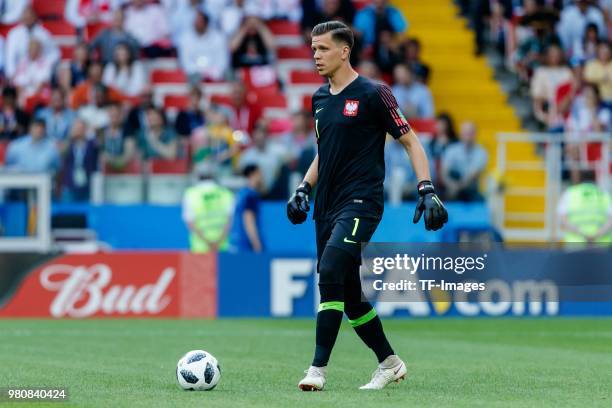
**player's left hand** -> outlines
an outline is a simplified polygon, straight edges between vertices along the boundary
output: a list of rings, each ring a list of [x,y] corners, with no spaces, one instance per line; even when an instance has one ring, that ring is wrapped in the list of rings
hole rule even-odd
[[[305,221],[310,208],[309,203],[309,195],[311,191],[311,187],[308,182],[304,181],[300,185],[287,203],[287,216],[292,224],[300,224]]]
[[[424,220],[426,230],[431,230],[435,231],[443,227],[443,226],[448,220],[448,213],[441,201],[435,193],[433,184],[429,181],[421,181],[418,186],[418,191],[419,197],[413,219],[413,223],[418,223],[424,212]]]

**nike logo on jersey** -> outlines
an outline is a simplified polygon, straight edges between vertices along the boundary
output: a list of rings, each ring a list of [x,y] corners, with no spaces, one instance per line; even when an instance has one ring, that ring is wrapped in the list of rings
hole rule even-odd
[[[350,240],[346,237],[344,239],[345,244],[346,243],[351,243],[355,244],[358,242]]]
[[[315,114],[319,113],[320,111],[324,109],[325,108],[318,108],[317,110],[316,108]]]

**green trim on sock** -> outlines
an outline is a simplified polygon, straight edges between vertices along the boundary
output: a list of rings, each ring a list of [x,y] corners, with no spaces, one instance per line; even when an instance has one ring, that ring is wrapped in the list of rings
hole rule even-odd
[[[344,312],[344,302],[338,301],[330,301],[328,302],[323,302],[319,304],[318,311],[319,312],[326,310],[336,310],[342,312]]]
[[[350,323],[352,327],[357,327],[362,325],[368,322],[377,316],[376,310],[373,307],[371,310],[362,316],[354,320],[349,319],[349,323]]]

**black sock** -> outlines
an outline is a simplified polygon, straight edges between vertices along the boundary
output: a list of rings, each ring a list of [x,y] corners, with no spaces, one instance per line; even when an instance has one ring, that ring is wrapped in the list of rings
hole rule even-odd
[[[318,311],[316,326],[316,344],[315,353],[312,365],[318,367],[323,367],[327,365],[341,325],[343,314],[342,310],[329,309]]]
[[[395,354],[385,335],[380,318],[376,316],[370,320],[363,324],[354,327],[357,334],[366,345],[373,350],[377,357],[379,363],[385,360],[389,356]]]

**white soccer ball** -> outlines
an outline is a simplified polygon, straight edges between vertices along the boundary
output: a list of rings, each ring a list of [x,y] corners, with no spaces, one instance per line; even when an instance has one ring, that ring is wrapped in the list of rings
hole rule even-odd
[[[176,376],[180,387],[185,390],[207,391],[213,389],[218,383],[221,376],[221,372],[219,364],[216,358],[206,351],[200,350],[192,350],[185,354],[178,362],[176,370]]]

